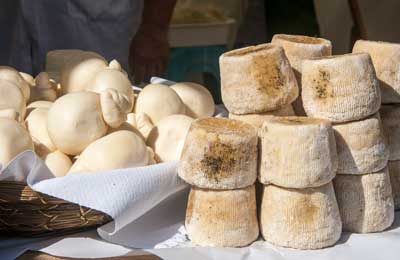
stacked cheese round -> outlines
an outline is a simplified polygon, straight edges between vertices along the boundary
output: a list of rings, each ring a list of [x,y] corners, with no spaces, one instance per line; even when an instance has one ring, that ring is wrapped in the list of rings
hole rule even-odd
[[[257,130],[249,124],[234,120],[214,118],[202,118],[194,121],[191,125],[185,141],[178,171],[180,177],[193,186],[189,199],[186,217],[186,226],[188,234],[193,243],[205,246],[214,246],[235,247],[248,245],[258,237],[259,232],[256,211],[255,183],[257,175]]]
[[[295,74],[298,85],[301,93],[301,80],[302,62],[307,59],[317,57],[328,56],[332,54],[332,45],[330,41],[322,38],[318,38],[298,35],[277,34],[273,36],[271,43],[281,46],[284,50],[286,55]],[[304,110],[302,102],[301,95],[292,103],[297,116],[305,116],[306,114]]]
[[[375,113],[379,110],[381,99],[379,85],[371,59],[369,55],[365,53],[350,54],[309,59],[303,62],[302,71],[302,96],[304,108],[308,116],[327,119],[335,123],[347,122],[362,119]]]
[[[261,141],[260,174],[259,179],[261,183],[265,185],[261,203],[260,225],[262,234],[265,240],[280,246],[304,249],[315,249],[333,245],[339,239],[341,232],[341,222],[338,207],[332,185],[332,179],[336,176],[337,164],[336,144],[331,123],[327,120],[303,117],[273,117],[265,121],[260,134]]]

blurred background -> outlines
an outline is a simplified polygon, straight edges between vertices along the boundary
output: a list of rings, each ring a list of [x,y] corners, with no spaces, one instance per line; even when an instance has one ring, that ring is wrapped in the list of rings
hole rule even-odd
[[[193,81],[206,85],[214,95],[216,102],[220,103],[218,57],[229,49],[262,43],[269,42],[274,34],[279,33],[304,35],[322,37],[332,41],[334,54],[350,52],[354,41],[361,38],[394,42],[400,42],[400,33],[397,28],[400,18],[397,13],[400,8],[400,0],[394,0],[279,0],[177,0],[169,27],[169,41],[170,47],[168,67],[162,76],[174,81]],[[3,40],[0,40],[0,64],[7,64],[7,51],[13,48],[11,41],[5,40],[4,35],[9,35],[13,29],[13,18],[16,14],[12,7],[16,1],[5,1],[0,11],[0,24],[8,24],[1,28]]]

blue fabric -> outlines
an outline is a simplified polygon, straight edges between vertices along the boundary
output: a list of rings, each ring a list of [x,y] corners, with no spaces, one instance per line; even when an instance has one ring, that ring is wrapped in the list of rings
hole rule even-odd
[[[104,56],[108,60],[117,59],[127,70],[128,66],[129,46],[131,40],[136,33],[140,24],[143,8],[143,0],[62,0],[19,0],[20,4],[13,43],[14,48],[11,52],[10,65],[21,71],[36,74],[44,69],[45,57],[47,52],[54,49],[78,49],[94,51]]]

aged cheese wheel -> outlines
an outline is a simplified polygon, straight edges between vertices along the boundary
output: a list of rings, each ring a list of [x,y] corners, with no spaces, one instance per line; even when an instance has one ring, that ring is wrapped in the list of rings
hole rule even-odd
[[[260,134],[261,138],[260,181],[265,184],[270,183],[283,187],[292,188],[303,188],[320,186],[329,182],[333,179],[336,173],[337,165],[337,160],[336,145],[333,130],[330,122],[326,120],[303,117],[273,117],[265,121]]]
[[[53,174],[57,177],[61,177],[66,175],[70,169],[72,165],[72,161],[71,160],[68,156],[58,150],[53,152],[46,155],[44,161],[46,165]]]
[[[171,86],[171,87],[179,96],[185,105],[187,115],[193,118],[198,118],[209,117],[213,116],[215,110],[215,106],[213,98],[209,90],[200,84],[185,82],[183,83],[177,83]]]
[[[376,73],[377,77],[380,81],[380,85],[382,97],[382,103],[400,103],[400,80],[399,76],[400,70],[400,44],[395,43],[381,42],[375,41],[357,40],[353,47],[353,53],[358,53],[362,52],[367,53],[371,56],[372,60]]]
[[[25,101],[28,102],[30,95],[30,89],[29,85],[20,74],[18,71],[11,67],[5,66],[0,66],[0,80],[3,80],[8,81],[16,85],[21,91],[23,95]]]
[[[185,106],[181,99],[175,91],[167,86],[159,84],[150,84],[145,87],[139,94],[136,101],[135,108],[135,113],[143,113],[147,115],[151,120],[154,125],[163,118],[175,114],[185,114]]]
[[[56,100],[50,108],[48,116],[48,128],[49,136],[59,151],[69,155],[78,155],[90,144],[94,141],[105,135],[107,131],[107,126],[104,121],[100,104],[100,99],[98,93],[88,92],[77,92],[65,95]]]
[[[389,148],[386,137],[385,137],[379,114],[377,113],[365,119],[351,122],[333,125],[337,147],[338,159],[338,174],[359,174],[376,172],[386,167],[389,156]]]
[[[26,116],[30,114],[34,109],[39,108],[50,108],[52,106],[53,102],[49,101],[34,101],[36,102],[29,103],[26,108]]]
[[[151,161],[150,152],[147,148],[142,138],[136,134],[130,131],[117,131],[99,139],[90,144],[80,155],[73,165],[69,172],[70,173],[92,173],[124,168],[130,168],[148,165]]]
[[[394,206],[391,186],[389,174],[387,167],[378,172],[361,175],[347,175],[343,174],[337,175],[334,181],[334,186],[339,207],[344,231],[359,233],[379,232],[384,230],[392,224],[394,219]]]
[[[342,229],[340,215],[332,183],[331,182],[319,187],[300,189],[294,189],[284,188],[272,185],[265,186],[263,192],[260,213],[260,228],[263,238],[267,241],[275,245],[299,249],[318,249],[334,245],[340,237]]]
[[[47,154],[56,150],[56,146],[53,143],[49,136],[47,128],[48,115],[49,109],[47,108],[37,108],[31,112],[25,121],[26,127],[31,136],[34,143],[35,148],[35,152],[37,153],[39,157],[44,158]]]
[[[70,58],[62,66],[60,82],[62,89],[63,94],[74,92],[87,90],[86,89],[90,81],[98,72],[107,67],[107,63],[105,59],[96,54],[83,52]]]
[[[385,134],[388,140],[388,144],[390,152],[389,160],[400,160],[400,126],[399,128],[400,122],[400,106],[392,105],[382,105],[380,110],[380,114],[384,131]]]
[[[26,102],[24,98],[23,94],[18,86],[13,83],[9,81],[1,80],[0,78],[0,109],[11,109],[15,110],[18,114],[19,115],[18,120],[21,121],[24,119],[26,112]]]
[[[4,167],[16,156],[20,153],[27,150],[34,150],[34,146],[31,138],[29,134],[25,128],[21,124],[16,121],[12,119],[4,118],[0,118],[0,164]]]
[[[99,93],[109,88],[115,89],[126,97],[128,101],[129,105],[126,109],[126,112],[131,112],[134,104],[134,93],[132,89],[132,84],[127,76],[119,69],[114,68],[113,66],[116,66],[117,61],[114,60],[109,66],[97,72],[95,76],[89,81],[87,87],[84,89]]]
[[[229,118],[232,119],[241,121],[252,125],[258,129],[261,129],[262,126],[265,121],[273,116],[292,116],[296,115],[291,104],[288,105],[278,110],[263,113],[255,114],[238,115],[230,113],[229,114]]]
[[[392,189],[392,193],[394,202],[394,206],[396,210],[400,210],[400,161],[389,161],[388,166],[390,176],[390,180]]]
[[[192,243],[202,246],[231,247],[238,247],[245,246],[256,240],[259,235],[259,231],[256,208],[255,187],[252,185],[245,188],[233,190],[211,190],[192,187],[188,201],[185,224],[188,235]]]
[[[271,43],[283,47],[286,55],[294,72],[301,93],[301,68],[303,60],[316,57],[319,57],[332,55],[332,45],[330,41],[322,38],[318,38],[299,35],[275,34],[272,39]],[[301,95],[294,101],[293,106],[297,116],[306,116],[302,103]]]
[[[160,162],[177,161],[180,159],[186,136],[193,121],[193,118],[185,115],[172,115],[167,117],[166,117],[159,121],[150,132],[146,142],[154,151],[156,155],[156,157]]]
[[[229,112],[236,114],[250,114],[267,112],[279,109],[293,102],[298,97],[298,86],[293,72],[282,48],[282,47],[269,44],[261,44],[263,45],[252,46],[228,52],[222,55],[219,60],[221,72],[221,89],[222,99]]]
[[[333,122],[345,122],[362,119],[377,112],[380,106],[381,99],[379,85],[371,59],[369,55],[364,52],[359,54],[350,54],[310,59],[303,62],[302,71],[302,96],[304,108],[308,116],[327,119]]]
[[[180,177],[190,184],[201,188],[220,189],[234,189],[248,186],[255,183],[257,172],[257,143],[258,139],[256,129],[248,124],[235,120],[216,118],[205,118],[194,121],[191,126],[185,142],[178,171]]]

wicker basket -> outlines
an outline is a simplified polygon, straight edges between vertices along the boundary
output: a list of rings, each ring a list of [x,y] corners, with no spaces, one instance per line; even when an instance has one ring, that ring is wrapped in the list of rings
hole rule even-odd
[[[43,235],[62,234],[75,232],[99,226],[112,220],[109,216],[101,212],[84,207],[56,198],[36,192],[29,188],[25,183],[6,181],[0,181],[0,233],[5,234],[19,236],[30,236]]]

